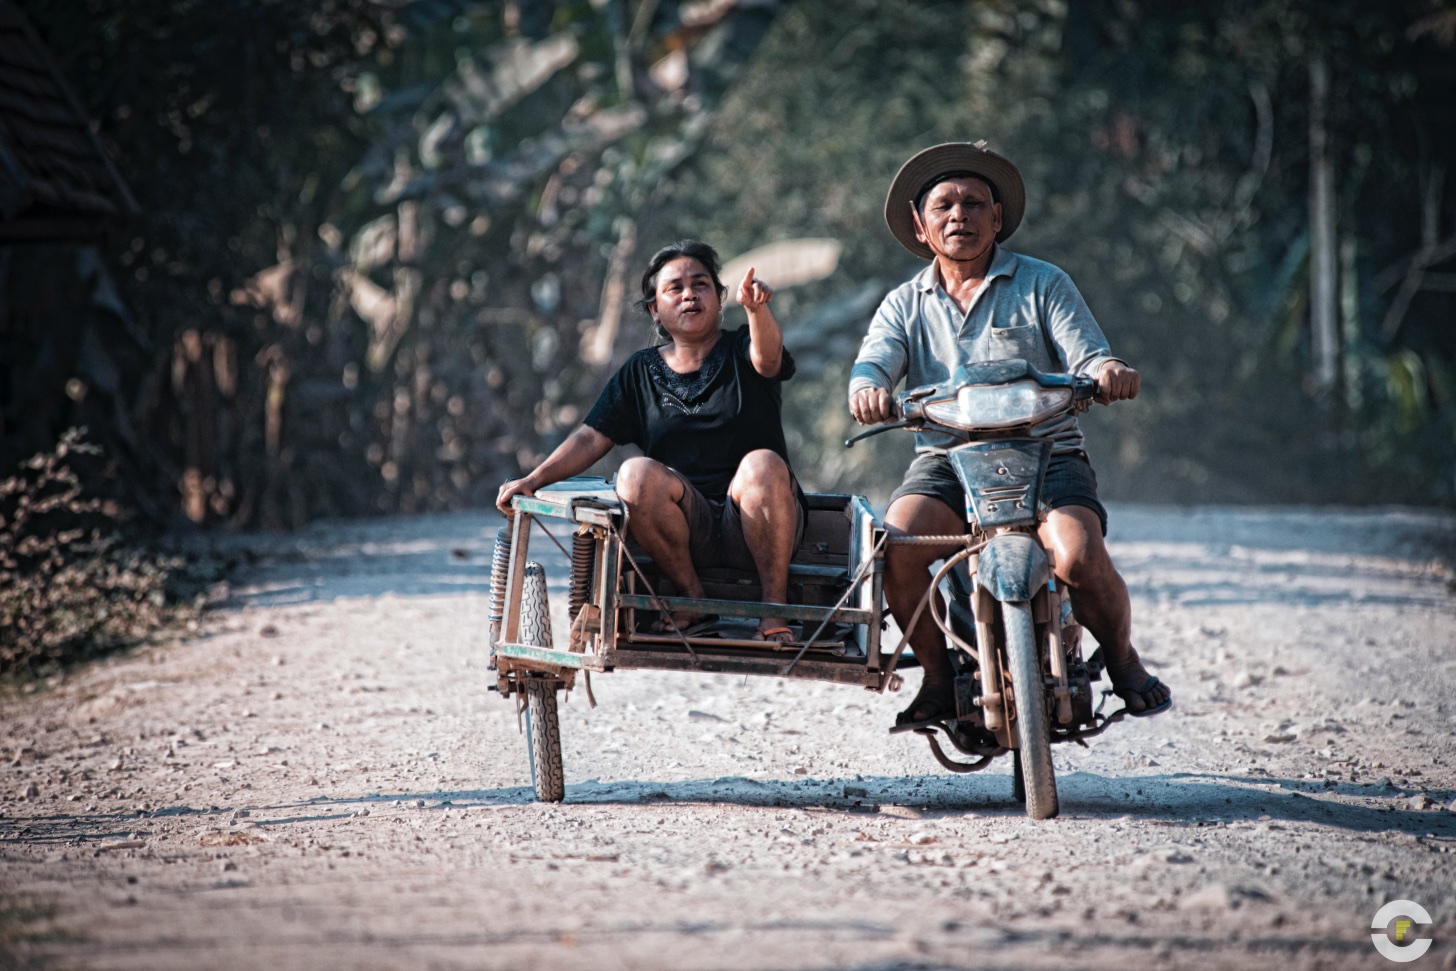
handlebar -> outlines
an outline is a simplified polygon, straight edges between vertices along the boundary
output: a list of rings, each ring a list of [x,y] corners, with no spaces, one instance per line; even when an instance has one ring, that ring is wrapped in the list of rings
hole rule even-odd
[[[844,444],[846,448],[852,448],[855,443],[884,432],[896,429],[911,427],[918,427],[919,422],[911,419],[901,419],[896,421],[878,425],[868,430],[855,435],[845,440]]]
[[[1008,377],[1029,372],[1044,386],[1071,388],[1073,402],[1089,401],[1097,397],[1100,391],[1098,379],[1082,375],[1050,374],[1042,373],[1023,361],[997,361],[969,367],[986,372],[987,377]],[[940,387],[931,385],[903,392],[894,398],[895,411],[899,418],[859,433],[845,440],[845,448],[852,448],[855,443],[890,430],[909,428],[919,431],[925,426],[927,419],[921,400],[931,397]],[[1007,365],[1024,369],[1011,375],[1007,374]]]

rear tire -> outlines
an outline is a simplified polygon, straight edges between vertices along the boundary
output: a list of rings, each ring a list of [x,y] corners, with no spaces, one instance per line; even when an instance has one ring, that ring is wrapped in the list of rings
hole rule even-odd
[[[1049,714],[1046,702],[1042,668],[1035,636],[1030,604],[1025,602],[1001,602],[1001,611],[1005,633],[1007,663],[1014,693],[1019,748],[1017,753],[1027,813],[1033,819],[1049,819],[1059,814],[1059,804],[1050,747]]]
[[[526,696],[526,733],[533,786],[538,800],[544,802],[561,802],[565,794],[563,760],[557,702],[558,682],[546,678],[526,677],[523,689]],[[519,627],[519,643],[545,647],[552,647],[552,638],[544,568],[538,562],[528,562],[525,570]]]

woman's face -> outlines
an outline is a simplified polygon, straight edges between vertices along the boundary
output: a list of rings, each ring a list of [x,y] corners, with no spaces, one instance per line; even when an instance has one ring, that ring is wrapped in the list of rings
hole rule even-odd
[[[659,323],[674,340],[680,338],[699,338],[712,334],[719,326],[721,315],[721,301],[712,277],[707,268],[697,259],[690,257],[680,257],[665,264],[657,275],[655,299],[651,309],[654,320]]]

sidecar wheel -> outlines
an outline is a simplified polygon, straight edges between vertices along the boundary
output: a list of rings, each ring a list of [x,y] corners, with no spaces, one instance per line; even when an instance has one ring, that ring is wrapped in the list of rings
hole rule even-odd
[[[526,696],[526,731],[532,779],[537,799],[543,802],[561,802],[565,794],[563,760],[557,703],[558,682],[544,678],[531,677],[524,680],[524,692]],[[539,563],[528,562],[525,570],[519,626],[520,643],[546,647],[553,645],[544,569]]]
[[[1033,819],[1048,819],[1058,815],[1059,805],[1050,747],[1049,714],[1046,702],[1042,668],[1037,649],[1030,604],[1025,602],[1002,602],[1001,610],[1006,639],[1007,662],[1014,692],[1018,743],[1017,757],[1021,771],[1027,814]]]
[[[565,795],[563,762],[555,682],[533,678],[526,681],[528,750],[533,784],[538,802],[561,802]]]

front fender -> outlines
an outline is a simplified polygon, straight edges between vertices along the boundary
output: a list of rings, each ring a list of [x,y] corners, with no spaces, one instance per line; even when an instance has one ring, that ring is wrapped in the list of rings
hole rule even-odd
[[[1003,533],[990,540],[980,553],[976,584],[986,589],[996,600],[1004,602],[1029,602],[1037,592],[1048,583],[1051,574],[1049,562],[1044,549],[1034,537],[1020,533]]]

